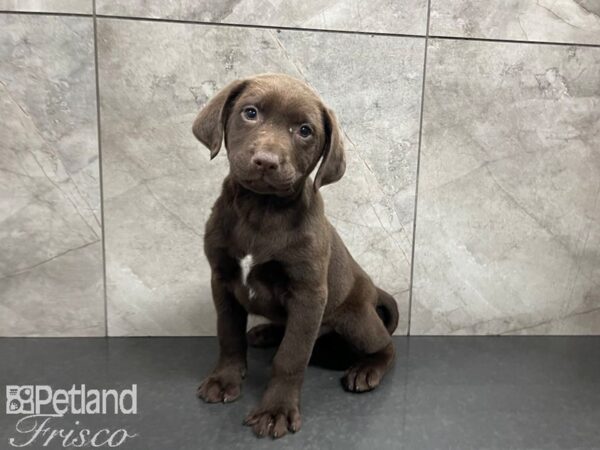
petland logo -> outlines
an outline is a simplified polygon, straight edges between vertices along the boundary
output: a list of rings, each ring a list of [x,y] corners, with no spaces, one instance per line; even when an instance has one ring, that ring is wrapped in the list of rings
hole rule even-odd
[[[46,385],[6,385],[6,415],[24,415],[16,423],[16,431],[20,436],[9,438],[9,444],[14,447],[25,447],[33,445],[46,447],[52,443],[68,447],[117,447],[138,435],[130,432],[123,428],[113,430],[106,428],[95,430],[81,426],[80,420],[74,420],[74,426],[66,428],[58,428],[56,422],[67,419],[64,415],[137,414],[137,385],[133,384],[130,389],[117,390],[113,389],[89,389],[83,384],[79,386],[74,385],[69,389],[55,389]]]

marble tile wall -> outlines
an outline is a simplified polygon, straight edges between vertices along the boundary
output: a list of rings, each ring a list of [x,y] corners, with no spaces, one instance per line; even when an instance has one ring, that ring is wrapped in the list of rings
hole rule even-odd
[[[419,186],[412,315],[412,331],[416,334],[483,334],[526,333],[552,334],[599,333],[600,326],[600,48],[545,45],[537,46],[510,43],[434,40],[429,45]]]
[[[0,300],[0,335],[38,336],[75,335],[103,335],[105,331],[103,291],[102,238],[94,65],[93,23],[91,18],[1,14],[0,19]]]
[[[337,113],[347,137],[349,161],[347,175],[342,182],[324,189],[328,212],[358,259],[389,292],[397,295],[403,319],[399,332],[407,333],[412,229],[424,45],[423,39],[378,36],[365,39],[360,35],[222,27],[173,23],[127,22],[103,19],[99,23],[99,48],[105,207],[108,316],[110,334],[211,334],[215,333],[208,264],[201,249],[204,226],[227,169],[225,154],[209,165],[209,153],[190,135],[190,126],[198,109],[225,83],[257,72],[285,72],[310,82]],[[359,77],[353,69],[356,54],[369,70]],[[407,70],[390,72],[386,62],[392,60]],[[388,131],[391,116],[401,124]]]
[[[429,35],[438,36],[472,37],[479,38],[590,44],[600,45],[600,2],[595,0],[453,0],[431,0],[430,23]]]
[[[190,127],[196,113],[218,89],[233,79],[267,71],[285,72],[308,81],[336,112],[344,130],[349,162],[345,178],[323,189],[327,213],[356,258],[382,287],[395,294],[402,316],[397,334],[600,334],[600,31],[597,5],[586,0],[484,2],[435,0],[292,2],[253,0],[151,1],[59,0],[45,2],[0,0],[0,285],[0,335],[158,335],[210,335],[215,333],[215,316],[209,290],[209,271],[202,249],[203,226],[227,168],[224,155],[209,163],[208,152],[191,136]]]
[[[118,16],[159,18],[222,23],[337,30],[369,32],[415,34],[426,34],[427,0],[371,0],[367,2],[362,0],[285,0],[182,0],[165,2],[160,0],[132,0],[126,1],[96,0],[97,13]]]

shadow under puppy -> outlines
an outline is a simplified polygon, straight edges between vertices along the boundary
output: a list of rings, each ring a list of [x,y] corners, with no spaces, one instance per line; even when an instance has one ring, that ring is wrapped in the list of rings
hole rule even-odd
[[[260,436],[279,437],[298,430],[301,424],[299,405],[304,373],[316,340],[324,332],[335,332],[361,355],[343,377],[342,384],[347,391],[362,392],[376,388],[394,360],[394,348],[390,335],[397,326],[398,314],[395,299],[375,286],[370,278],[352,257],[334,228],[326,218],[319,187],[338,181],[346,171],[342,136],[334,115],[311,88],[301,81],[283,74],[264,74],[230,83],[201,110],[193,125],[193,133],[211,152],[211,159],[218,154],[224,138],[230,169],[206,226],[204,248],[212,271],[211,286],[217,313],[217,325],[220,353],[217,365],[199,387],[197,395],[208,402],[229,402],[238,398],[246,369],[247,342],[259,346],[280,345],[273,360],[271,379],[258,407],[247,416],[245,422]],[[264,316],[273,323],[258,326],[246,333],[248,313]],[[308,175],[320,164],[313,183]]]

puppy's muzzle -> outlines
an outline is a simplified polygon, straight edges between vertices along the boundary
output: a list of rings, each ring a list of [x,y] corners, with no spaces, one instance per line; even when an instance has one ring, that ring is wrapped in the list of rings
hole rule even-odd
[[[278,155],[272,153],[266,152],[259,152],[251,157],[251,163],[255,169],[264,173],[274,173],[278,171],[280,167],[280,163]]]

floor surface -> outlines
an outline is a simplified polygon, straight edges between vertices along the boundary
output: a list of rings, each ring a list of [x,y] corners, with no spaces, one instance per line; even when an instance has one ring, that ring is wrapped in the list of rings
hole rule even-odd
[[[273,350],[250,349],[249,371],[240,401],[226,405],[207,405],[195,397],[196,386],[215,361],[217,346],[215,338],[176,338],[0,339],[0,382],[4,385],[49,385],[56,389],[85,384],[87,388],[122,389],[137,383],[138,411],[133,415],[68,415],[54,420],[49,428],[78,431],[87,427],[93,432],[105,428],[115,431],[121,427],[136,435],[117,448],[127,449],[242,449],[265,448],[290,449],[559,449],[600,449],[600,337],[413,337],[395,339],[398,355],[396,366],[378,390],[367,394],[350,394],[343,391],[339,382],[340,372],[310,366],[307,374],[302,399],[303,426],[300,432],[277,441],[255,438],[250,429],[242,425],[243,418],[257,402],[266,383]],[[16,428],[20,415],[2,414],[0,418],[0,449],[11,448],[9,439],[18,444],[27,441],[33,433],[18,433]],[[47,447],[41,446],[50,431],[25,448],[63,448],[56,436]]]

